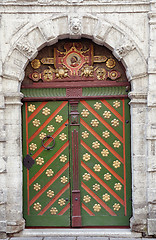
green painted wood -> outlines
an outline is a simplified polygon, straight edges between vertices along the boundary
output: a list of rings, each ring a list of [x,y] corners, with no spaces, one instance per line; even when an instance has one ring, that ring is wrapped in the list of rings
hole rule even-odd
[[[92,100],[80,101],[79,110],[81,116],[80,134],[81,146],[80,150],[81,170],[80,172],[81,184],[82,222],[83,226],[129,226],[129,220],[131,216],[131,189],[130,144],[130,117],[128,99],[109,99],[105,100]],[[98,121],[97,127],[92,125],[93,119]],[[104,157],[102,154],[103,149],[109,152]],[[109,137],[105,138],[104,132],[109,132]],[[95,149],[93,143],[97,142],[99,145]],[[85,154],[89,154],[89,160],[85,159]],[[113,127],[114,118],[118,125]],[[115,163],[117,161],[119,167],[115,168]],[[115,147],[114,141],[120,147]],[[89,135],[84,138],[84,133]],[[114,186],[119,185],[119,190]],[[96,192],[96,186],[98,190]],[[87,113],[85,116],[84,112]]]
[[[23,158],[27,154],[31,155],[35,162],[35,163],[29,171],[23,166],[24,174],[24,217],[26,220],[26,226],[70,226],[70,213],[68,205],[70,205],[70,196],[69,173],[69,153],[68,130],[68,126],[64,126],[68,119],[68,102],[33,102],[25,103],[23,107]],[[55,140],[55,147],[51,150],[47,150],[43,148],[42,143],[43,138],[48,135],[54,136]],[[43,142],[46,144],[47,139]],[[49,143],[50,147],[53,143]],[[58,120],[61,116],[61,121]],[[66,157],[64,162],[64,156]]]
[[[39,88],[37,89],[29,88],[27,89],[21,89],[21,91],[24,95],[24,97],[62,97],[66,96],[66,89],[64,88]]]
[[[84,87],[82,90],[82,96],[112,96],[119,95],[117,96],[124,95],[128,95],[128,91],[127,93],[126,88],[125,86],[115,86],[117,87],[112,86],[110,87]]]

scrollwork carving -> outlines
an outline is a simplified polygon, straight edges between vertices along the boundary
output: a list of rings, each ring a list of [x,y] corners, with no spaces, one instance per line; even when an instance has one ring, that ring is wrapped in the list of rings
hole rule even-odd
[[[35,50],[31,47],[26,39],[21,40],[23,41],[17,42],[16,46],[18,50],[19,48],[19,51],[23,52],[26,56],[31,57],[33,55],[34,51]]]
[[[120,44],[118,48],[116,48],[116,51],[118,55],[122,57],[126,56],[129,52],[135,49],[135,45],[130,40],[126,39],[125,41]]]

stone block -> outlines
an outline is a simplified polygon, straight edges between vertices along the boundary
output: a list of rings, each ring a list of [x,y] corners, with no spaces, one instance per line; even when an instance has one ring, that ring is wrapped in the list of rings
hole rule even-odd
[[[155,203],[156,203],[156,188],[153,188],[153,190],[150,186],[150,188],[147,188],[148,200],[148,202]]]
[[[133,77],[131,78],[139,76],[142,77],[142,75],[148,74],[147,73],[147,66],[145,61],[140,54],[137,49],[133,49],[135,50],[130,51],[127,55],[123,57],[123,60],[128,68],[129,71],[131,76]]]
[[[148,226],[147,224],[148,228],[148,234],[151,235],[156,235],[156,219],[149,219],[147,220]]]
[[[107,44],[111,49],[115,49],[119,44],[122,40],[124,36],[120,31],[113,27],[111,27],[107,33],[105,40],[105,44]]]
[[[135,186],[132,187],[132,191],[133,191],[132,195],[133,205],[141,205],[141,209],[142,208],[142,204],[145,205],[146,205],[147,195],[146,190],[147,192],[146,187],[146,186],[142,188],[139,186],[139,183],[137,187]]]
[[[99,23],[98,21],[98,25],[96,30],[95,31],[94,39],[96,43],[97,41],[97,44],[100,40],[100,42],[103,41],[103,43],[105,39],[108,31],[110,30],[108,29],[112,26],[104,20],[102,19]]]
[[[77,240],[108,240],[113,238],[103,237],[94,237],[90,236],[92,237],[77,237]]]
[[[3,84],[3,90],[5,94],[11,93],[14,92],[18,92],[19,90],[19,82],[21,75],[21,69],[19,73],[19,71],[17,71],[18,70],[14,68],[13,70],[15,71],[15,75],[10,70],[10,68],[7,68],[7,70],[6,74],[11,75],[9,76],[14,76],[14,77],[8,80],[9,79],[3,78],[2,86]],[[16,73],[17,72],[17,75]]]
[[[46,40],[38,27],[35,28],[28,33],[26,37],[30,43],[33,48],[37,48],[37,50],[39,50],[45,46],[46,42]]]
[[[7,159],[7,172],[9,173],[13,173],[18,172],[18,173],[22,172],[22,160],[23,160],[21,156],[11,156],[13,157],[8,156]]]
[[[98,22],[99,21],[95,18],[87,16],[84,16],[82,20],[82,34],[84,37],[88,37],[91,38],[89,37],[94,36],[97,26]]]
[[[43,240],[43,238],[41,237],[13,237],[9,240]],[[45,237],[44,240],[46,239]],[[52,237],[51,239],[53,239]]]
[[[148,173],[148,177],[149,187],[153,189],[156,188],[156,169],[154,173],[154,171],[152,171]]]
[[[13,125],[18,125],[18,127],[21,123],[21,106],[19,105],[14,105],[14,101],[12,104],[13,105],[7,105],[5,111],[5,124],[10,125],[8,124]]]
[[[4,157],[0,156],[0,173],[5,173],[6,171],[6,162]]]
[[[45,237],[44,240],[77,240],[80,238],[72,237],[66,237],[68,236],[64,237],[58,237],[60,236],[56,237]],[[86,237],[84,238],[87,240],[89,239],[87,239],[86,238]]]
[[[4,220],[0,221],[0,232],[4,232],[5,234],[6,230],[6,221],[2,221]]]
[[[132,79],[131,82],[131,90],[135,92],[139,92],[148,94],[147,93],[148,91],[148,76],[143,76],[145,77],[140,77],[136,79]]]

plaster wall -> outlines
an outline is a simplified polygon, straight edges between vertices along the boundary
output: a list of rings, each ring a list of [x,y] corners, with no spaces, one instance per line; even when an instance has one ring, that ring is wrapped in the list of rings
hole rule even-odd
[[[24,71],[28,62],[34,58],[42,47],[56,43],[59,39],[68,38],[79,39],[83,37],[91,39],[97,44],[104,45],[111,49],[115,57],[123,63],[126,68],[127,76],[131,84],[131,91],[129,95],[131,108],[131,138],[132,154],[131,158],[132,164],[132,196],[133,216],[131,219],[131,230],[144,233],[148,235],[152,235],[156,234],[155,226],[156,222],[156,166],[155,161],[156,149],[156,86],[155,82],[156,68],[156,60],[155,55],[156,49],[156,1],[142,0],[129,1],[125,0],[116,1],[110,0],[92,0],[94,1],[80,0],[55,1],[47,0],[2,0],[0,4],[0,117],[0,228],[0,232],[4,234],[17,232],[24,229],[24,223],[22,211],[22,151],[21,145],[22,141],[21,134],[21,99],[20,86],[24,76]]]

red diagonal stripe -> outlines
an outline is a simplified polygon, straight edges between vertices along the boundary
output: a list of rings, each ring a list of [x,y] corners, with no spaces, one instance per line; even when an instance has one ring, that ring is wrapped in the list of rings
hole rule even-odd
[[[55,137],[66,127],[65,124],[67,123],[68,125],[68,120],[53,134],[53,138],[57,138]],[[39,149],[38,150],[33,156],[33,160],[34,159],[45,149],[43,146]],[[44,145],[47,147],[51,142],[52,140],[50,137]]]
[[[81,162],[82,167],[90,173],[101,185],[115,197],[124,207],[124,202],[111,188],[98,177],[85,163]]]
[[[123,118],[111,105],[105,100],[101,100],[102,103],[115,115],[119,120],[123,122]]]
[[[95,137],[107,148],[108,148],[111,153],[123,163],[123,159],[112,147],[99,136],[83,119],[80,119],[80,121],[85,128],[89,130],[87,131],[90,131],[93,135]]]
[[[31,178],[30,182],[30,186],[43,172],[43,170],[44,172],[46,168],[60,155],[66,148],[69,144],[69,141],[67,141],[54,155],[51,159],[50,158],[46,164],[44,164],[44,166]]]
[[[116,213],[113,212],[112,209],[109,208],[97,195],[93,192],[82,182],[81,181],[81,186],[96,200],[106,211],[110,213],[110,215],[115,216],[117,216]]]
[[[43,127],[47,127],[45,126],[49,124],[48,123],[57,115],[55,114],[58,114],[61,109],[67,104],[67,102],[63,102],[50,116],[42,125],[29,139],[28,142],[29,143],[45,128]]]
[[[36,195],[30,202],[30,206],[44,193],[47,189],[49,187],[56,181],[54,180],[58,180],[57,179],[69,166],[69,161],[64,167],[60,169],[58,173],[45,185]]]
[[[81,144],[86,150],[92,154],[95,158],[96,159],[111,173],[113,175],[123,184],[124,184],[124,180],[114,171],[113,170],[113,169],[108,166],[94,151],[84,142],[81,140]]]
[[[48,102],[44,102],[42,103],[41,103],[35,111],[29,116],[28,121],[29,123],[40,111]]]
[[[82,203],[82,208],[91,216],[95,216],[95,215],[94,212],[93,214],[91,210]]]
[[[126,199],[126,167],[125,156],[126,158],[125,151],[125,145],[124,143],[123,150],[124,164],[124,186],[125,184],[124,190],[124,194],[125,208],[125,216],[127,216],[127,212]],[[124,100],[122,100],[123,106],[123,120],[124,118],[123,125],[123,137],[125,143],[125,105]]]
[[[57,214],[60,216],[62,216],[70,207],[70,203],[69,203]]]
[[[54,202],[69,188],[69,183],[54,197],[47,205],[38,215],[43,215]]]
[[[94,109],[93,110],[91,106],[90,108],[90,105],[84,101],[81,101],[81,102],[94,116],[108,129],[122,142],[123,142],[123,138],[108,124]]]

